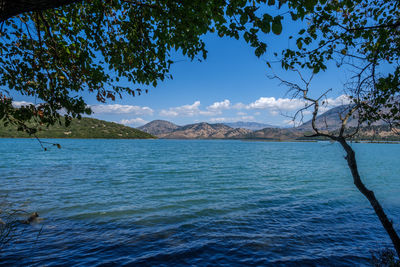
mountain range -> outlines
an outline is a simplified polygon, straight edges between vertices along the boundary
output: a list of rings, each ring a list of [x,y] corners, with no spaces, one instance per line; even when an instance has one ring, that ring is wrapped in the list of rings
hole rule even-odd
[[[279,127],[268,124],[261,123],[255,122],[249,122],[237,121],[239,122],[222,123],[232,128],[239,128],[248,129],[253,131],[260,130],[266,128],[281,128]]]
[[[315,123],[317,128],[323,130],[334,130],[340,127],[341,123],[341,121],[340,117],[345,115],[345,114],[349,109],[349,105],[343,105],[330,109],[324,113],[317,117]],[[297,127],[298,130],[303,131],[311,131],[312,129],[312,124],[311,120],[310,120]],[[347,125],[349,127],[356,127],[359,121],[355,118],[351,117],[348,122]]]
[[[317,128],[321,130],[327,130],[331,131],[335,130],[339,128],[341,124],[341,117],[344,117],[349,110],[350,105],[343,105],[330,109],[324,113],[317,117],[315,123]],[[358,113],[357,112],[351,117],[350,117],[346,125],[347,128],[352,127],[357,127],[358,123]],[[297,127],[298,130],[303,131],[312,131],[312,121],[308,121]],[[387,125],[384,121],[380,120],[373,123],[372,122],[372,126],[376,126],[379,127]],[[368,125],[365,123],[361,126],[365,127]]]
[[[204,122],[181,126],[164,120],[156,120],[146,124],[136,129],[119,124],[91,118],[83,118],[80,120],[74,119],[69,127],[55,125],[48,128],[42,127],[43,129],[37,133],[37,137],[42,138],[97,138],[120,139],[165,138],[163,139],[237,139],[290,141],[291,140],[302,140],[306,139],[303,135],[312,133],[311,121],[306,122],[298,127],[294,128],[281,128],[270,125],[253,122],[219,123],[212,124]],[[355,139],[364,140],[383,140],[396,141],[400,140],[400,135],[395,135],[388,126],[382,122],[378,122],[370,126],[364,126],[360,128],[358,135]],[[349,106],[341,106],[332,109],[317,117],[316,124],[319,129],[334,131],[339,127],[341,122],[339,114],[347,109]],[[0,138],[10,138],[30,137],[28,134],[18,131],[15,126],[4,127],[0,121]],[[357,125],[357,118],[351,118],[348,123],[349,127],[353,127]]]
[[[281,128],[271,125],[252,122],[220,123],[212,124],[204,122],[182,126],[177,125],[167,121],[157,120],[149,123],[138,128],[140,130],[164,139],[249,139],[272,140],[301,140],[305,139],[304,135],[312,133],[311,121],[308,121],[295,128]],[[361,127],[358,134],[358,139],[369,140],[367,139],[380,140],[399,140],[400,136],[392,132],[389,127],[382,122],[378,122],[370,126]],[[341,124],[340,115],[344,113],[350,107],[344,105],[329,110],[317,117],[316,121],[316,125],[319,129],[333,131],[339,128]],[[347,125],[351,128],[357,126],[357,116],[350,119]]]
[[[160,138],[169,139],[258,139],[281,140],[289,140],[296,139],[302,136],[301,132],[291,128],[266,128],[254,131],[249,129],[241,128],[234,128],[222,123],[211,124],[204,122],[182,126],[175,125],[168,121],[156,120],[138,128],[142,131],[155,135]]]

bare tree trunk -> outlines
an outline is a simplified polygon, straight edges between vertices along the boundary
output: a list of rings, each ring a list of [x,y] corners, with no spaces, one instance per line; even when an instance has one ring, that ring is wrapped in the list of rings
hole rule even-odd
[[[352,174],[354,183],[359,191],[366,197],[369,201],[380,221],[383,226],[390,237],[399,258],[400,258],[400,239],[398,235],[393,227],[393,224],[391,220],[389,220],[382,207],[376,198],[373,191],[367,189],[361,180],[358,170],[354,151],[351,147],[342,136],[337,140],[345,150],[347,154],[346,158],[347,162]]]

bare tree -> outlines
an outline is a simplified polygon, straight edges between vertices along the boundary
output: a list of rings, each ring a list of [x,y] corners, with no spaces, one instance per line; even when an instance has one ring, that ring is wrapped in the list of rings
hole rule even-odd
[[[341,122],[339,128],[333,131],[325,127],[318,126],[317,122],[317,118],[320,112],[321,106],[327,105],[326,97],[327,93],[331,91],[331,88],[317,98],[309,97],[310,85],[314,75],[307,79],[305,79],[299,70],[291,69],[299,75],[301,81],[301,85],[283,79],[275,75],[273,78],[278,79],[282,85],[288,87],[288,93],[291,93],[293,98],[299,98],[305,100],[305,106],[296,112],[292,118],[294,122],[299,119],[303,121],[303,115],[305,110],[312,109],[312,116],[311,120],[312,134],[305,136],[311,138],[322,137],[327,138],[340,144],[346,153],[345,158],[352,175],[353,181],[358,190],[367,198],[391,240],[399,258],[400,256],[400,238],[393,226],[393,222],[387,216],[380,203],[375,196],[374,192],[366,187],[362,180],[358,170],[356,156],[355,152],[348,141],[357,134],[363,121],[359,113],[366,112],[363,108],[369,104],[359,98],[360,86],[358,86],[357,93],[351,97],[353,101],[345,107],[339,115]],[[357,118],[358,122],[357,127],[347,127],[348,123],[351,118]]]

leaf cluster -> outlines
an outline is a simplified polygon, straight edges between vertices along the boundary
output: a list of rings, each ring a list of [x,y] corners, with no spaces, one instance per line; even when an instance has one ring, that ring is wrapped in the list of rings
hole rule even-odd
[[[352,74],[345,86],[354,103],[360,106],[360,121],[372,123],[378,120],[399,121],[400,114],[399,94],[400,90],[399,85],[400,23],[400,2],[395,0],[357,0],[353,1],[345,0],[315,0],[313,1],[293,1],[289,2],[291,18],[307,24],[298,33],[296,38],[291,37],[295,42],[295,48],[283,49],[281,64],[284,69],[304,68],[309,69],[314,73],[326,70],[330,62],[335,62],[337,66]]]
[[[267,45],[260,41],[257,32],[281,34],[282,29],[281,16],[273,17],[267,14],[261,16],[258,10],[262,4],[275,5],[275,1],[257,0],[252,1],[240,0],[225,1],[221,0],[203,1],[199,0],[183,1],[163,0],[159,1],[147,0],[140,1],[120,0],[93,0],[79,2],[59,8],[20,14],[3,22],[0,29],[0,90],[3,99],[0,103],[0,118],[9,123],[22,125],[26,121],[34,119],[41,125],[52,125],[57,122],[61,124],[61,116],[67,124],[74,118],[91,112],[82,96],[83,92],[93,93],[99,102],[113,101],[118,97],[125,95],[137,95],[147,91],[149,87],[155,87],[159,82],[171,77],[170,68],[174,51],[181,53],[191,60],[197,59],[201,60],[207,58],[207,52],[203,38],[204,34],[216,31],[219,36],[228,36],[238,39],[242,36],[254,48],[257,56],[261,56],[266,51]],[[12,96],[17,94],[36,98],[37,103],[15,110],[12,105]]]

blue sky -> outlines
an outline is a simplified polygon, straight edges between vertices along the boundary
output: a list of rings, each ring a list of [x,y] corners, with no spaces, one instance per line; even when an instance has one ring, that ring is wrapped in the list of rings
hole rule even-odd
[[[201,62],[189,60],[182,55],[176,54],[173,59],[176,63],[172,65],[171,72],[174,78],[160,83],[156,88],[151,88],[148,93],[136,97],[126,96],[121,100],[100,105],[93,96],[86,96],[87,103],[91,106],[94,112],[93,117],[125,124],[134,127],[140,126],[152,120],[159,119],[167,120],[181,125],[203,121],[214,123],[219,122],[252,121],[282,126],[288,125],[290,119],[281,114],[292,114],[305,104],[299,100],[290,101],[290,96],[285,95],[287,89],[281,86],[278,81],[268,78],[274,73],[266,65],[266,59],[271,60],[273,51],[292,46],[287,37],[289,33],[293,34],[296,30],[296,26],[287,26],[281,36],[271,35],[266,35],[268,46],[268,53],[260,58],[256,57],[252,48],[242,40],[219,37],[215,34],[207,34],[204,38],[208,52],[207,60]],[[328,71],[318,75],[313,82],[313,94],[317,95],[329,88],[334,88],[333,92],[329,95],[331,106],[343,104],[343,93],[341,89],[344,78],[334,65]],[[293,73],[280,71],[277,65],[274,69],[278,75],[290,80],[296,81],[298,77]],[[14,102],[23,101],[29,101],[29,99],[16,97]]]
[[[122,123],[132,126],[138,126],[155,119],[163,119],[181,125],[203,121],[212,122],[253,121],[283,126],[288,124],[289,118],[280,114],[292,114],[304,105],[302,101],[290,101],[290,96],[285,96],[286,88],[280,86],[278,81],[268,78],[274,73],[266,65],[266,59],[276,49],[289,46],[285,36],[278,37],[269,34],[269,54],[257,59],[252,49],[242,40],[237,40],[226,38],[220,38],[214,34],[205,36],[208,52],[208,57],[204,62],[190,61],[179,55],[174,58],[178,62],[173,65],[171,71],[174,78],[160,83],[158,87],[151,89],[149,93],[136,97],[127,97],[110,105],[98,105],[94,100],[88,104],[95,105],[93,109],[95,113],[93,117]],[[330,94],[331,106],[342,104],[343,100],[341,87],[344,80],[340,73],[333,66],[330,71],[317,76],[313,82],[314,94],[319,94],[329,88],[336,89]],[[296,81],[297,77],[292,73],[280,71],[278,65],[274,70],[280,76]]]

